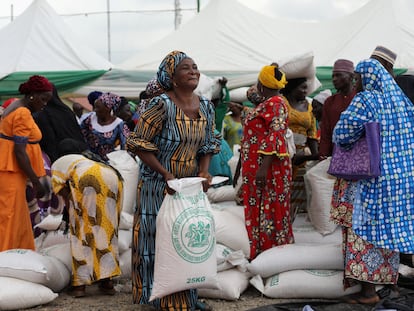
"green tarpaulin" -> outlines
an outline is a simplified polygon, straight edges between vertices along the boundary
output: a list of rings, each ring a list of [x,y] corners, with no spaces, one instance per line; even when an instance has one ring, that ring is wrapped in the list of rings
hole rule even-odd
[[[108,71],[104,70],[86,70],[84,71],[56,71],[52,72],[48,71],[42,72],[17,72],[9,75],[0,80],[0,97],[4,98],[21,95],[18,90],[20,84],[28,80],[29,77],[36,74],[44,76],[50,80],[56,87],[59,91],[59,93],[70,92],[77,89],[82,86],[95,80]]]

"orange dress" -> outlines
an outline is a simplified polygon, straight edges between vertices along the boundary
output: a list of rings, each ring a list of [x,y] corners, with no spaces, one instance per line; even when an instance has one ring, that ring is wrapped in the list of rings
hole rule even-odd
[[[26,151],[32,167],[37,176],[44,176],[45,172],[39,142],[41,138],[41,132],[34,121],[29,109],[20,107],[1,118],[0,125],[0,230],[0,251],[19,248],[26,249],[34,249],[34,239],[28,206],[26,200],[26,185],[27,177],[18,164],[14,151],[14,147],[16,143],[26,143]]]

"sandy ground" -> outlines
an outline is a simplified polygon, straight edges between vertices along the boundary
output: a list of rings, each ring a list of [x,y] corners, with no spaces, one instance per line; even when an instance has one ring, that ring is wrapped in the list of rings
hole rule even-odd
[[[68,291],[61,292],[58,298],[48,304],[29,309],[39,311],[58,311],[63,310],[74,311],[85,310],[83,311],[96,310],[119,310],[124,311],[128,310],[141,311],[151,311],[156,310],[150,306],[142,305],[136,305],[132,304],[132,295],[130,289],[130,285],[117,285],[116,288],[118,291],[116,295],[112,296],[105,296],[100,293],[97,285],[92,285],[87,288],[87,296],[80,298],[74,298],[70,296]],[[265,297],[253,287],[249,287],[242,295],[238,301],[230,301],[215,299],[205,299],[207,303],[211,305],[215,311],[243,311],[262,306],[270,305],[275,303],[291,301],[291,300],[272,299]]]

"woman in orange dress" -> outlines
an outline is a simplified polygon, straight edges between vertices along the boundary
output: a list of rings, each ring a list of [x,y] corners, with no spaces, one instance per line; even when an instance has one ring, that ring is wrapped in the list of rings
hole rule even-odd
[[[38,179],[45,174],[41,150],[39,143],[41,137],[41,133],[32,116],[33,112],[40,111],[52,97],[52,85],[45,77],[35,75],[19,86],[19,92],[25,96],[15,101],[4,110],[0,122],[0,243],[0,251],[19,248],[26,249],[35,249],[33,232],[26,197],[26,183],[28,178],[32,183],[37,197],[43,197],[46,193],[46,189]]]

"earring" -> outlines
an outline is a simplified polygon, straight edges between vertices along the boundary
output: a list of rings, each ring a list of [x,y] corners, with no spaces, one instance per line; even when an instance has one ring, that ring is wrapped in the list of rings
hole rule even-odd
[[[173,85],[176,89],[178,86],[179,85],[175,82],[173,82]]]
[[[32,100],[35,98],[32,96],[30,96],[29,99]]]
[[[112,109],[110,112],[111,117],[112,116],[114,115],[114,111]]]

